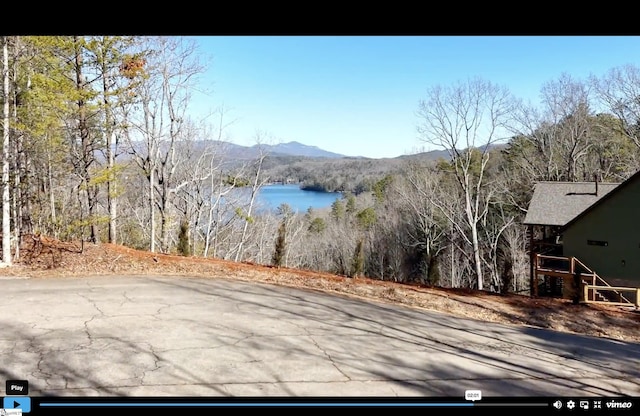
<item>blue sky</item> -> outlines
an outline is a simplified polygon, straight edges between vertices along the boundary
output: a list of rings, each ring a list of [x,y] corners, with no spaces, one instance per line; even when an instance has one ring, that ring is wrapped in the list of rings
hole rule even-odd
[[[209,94],[194,97],[194,110],[198,115],[223,105],[227,111],[226,122],[234,121],[224,132],[228,140],[241,145],[254,145],[257,133],[269,144],[296,141],[346,155],[377,158],[398,156],[421,150],[424,146],[416,132],[418,106],[429,88],[438,85],[449,86],[476,76],[506,87],[517,97],[537,103],[540,90],[544,83],[557,80],[564,72],[580,80],[592,75],[602,76],[610,69],[627,64],[640,65],[640,37],[630,36],[209,36],[194,38],[208,68],[201,78],[201,88],[210,90]]]

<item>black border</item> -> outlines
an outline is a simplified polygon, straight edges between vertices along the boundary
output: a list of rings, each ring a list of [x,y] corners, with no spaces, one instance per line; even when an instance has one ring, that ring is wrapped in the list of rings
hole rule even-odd
[[[369,411],[380,409],[393,412],[413,412],[417,414],[465,414],[478,415],[508,411],[512,413],[527,413],[560,415],[565,414],[603,415],[607,414],[626,415],[636,414],[640,406],[640,398],[587,396],[567,397],[483,397],[480,401],[470,402],[463,398],[441,397],[252,397],[108,397],[101,396],[82,397],[37,396],[31,398],[31,411],[22,415],[35,416],[58,414],[72,415],[104,413],[109,414],[127,414],[208,415],[247,410],[254,411],[276,410],[279,414],[285,413],[298,414],[318,408],[325,412],[331,412],[339,410],[354,411],[360,410]],[[595,400],[601,401],[601,409],[579,409],[579,401],[587,401],[591,404]],[[632,408],[620,409],[607,409],[606,404],[611,401],[631,403]],[[569,410],[566,406],[569,400],[574,401],[575,407]],[[563,405],[558,409],[552,405],[559,400]]]
[[[591,5],[583,4],[575,7],[559,8],[557,3],[516,3],[404,2],[351,4],[344,2],[309,2],[288,4],[232,2],[193,2],[183,1],[170,3],[118,2],[111,1],[106,3],[61,3],[51,2],[37,5],[15,2],[0,8],[3,18],[0,22],[0,35],[242,35],[265,36],[315,35],[346,36],[350,35],[367,36],[409,35],[418,36],[488,36],[515,35],[521,36],[574,35],[640,35],[634,13],[622,13],[616,8],[598,7],[597,12],[590,10]]]

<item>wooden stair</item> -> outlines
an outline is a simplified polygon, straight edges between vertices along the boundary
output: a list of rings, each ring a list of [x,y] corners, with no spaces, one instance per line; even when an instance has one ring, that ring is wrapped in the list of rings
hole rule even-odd
[[[535,276],[548,276],[560,278],[564,287],[568,281],[571,288],[573,280],[579,277],[581,283],[580,292],[578,295],[582,303],[606,303],[614,305],[629,306],[639,307],[640,297],[640,288],[622,287],[612,286],[596,273],[575,257],[550,256],[546,255],[536,254],[534,266]],[[626,292],[630,292],[635,294],[635,301],[633,302],[623,295]]]

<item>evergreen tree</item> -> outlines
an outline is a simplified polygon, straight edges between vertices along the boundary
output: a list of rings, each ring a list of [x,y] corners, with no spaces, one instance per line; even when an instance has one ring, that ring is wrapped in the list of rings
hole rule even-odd
[[[191,256],[191,251],[189,241],[189,224],[187,220],[183,220],[180,225],[177,250],[181,255],[186,256]]]
[[[433,255],[429,255],[427,265],[427,281],[429,285],[436,286],[440,285],[440,271],[437,256]]]
[[[350,214],[354,213],[356,209],[356,199],[354,195],[350,193],[346,195],[346,212]]]
[[[345,209],[344,205],[340,200],[336,200],[331,206],[331,216],[335,221],[339,220],[343,218],[345,214]]]
[[[364,249],[363,240],[361,237],[357,242],[352,261],[351,273],[351,277],[357,277],[362,275],[364,271]]]
[[[272,259],[272,264],[277,267],[281,267],[283,263],[285,255],[286,243],[286,238],[285,240],[286,232],[286,219],[283,219],[278,229],[278,234],[275,245],[275,250]]]
[[[319,217],[315,217],[311,222],[308,227],[308,231],[312,233],[319,234],[320,234],[326,229],[326,225],[325,221],[321,218]]]

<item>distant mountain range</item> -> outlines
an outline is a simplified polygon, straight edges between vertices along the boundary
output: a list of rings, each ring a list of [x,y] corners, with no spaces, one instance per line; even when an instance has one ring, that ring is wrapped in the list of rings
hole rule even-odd
[[[277,155],[283,155],[296,156],[311,157],[334,158],[340,158],[347,157],[344,155],[324,150],[316,146],[305,145],[296,141],[291,141],[291,142],[274,145],[263,145],[263,147],[272,154]],[[251,147],[258,149],[258,144]]]
[[[316,146],[309,146],[296,141],[271,145],[262,144],[262,149],[272,157],[294,156],[301,157],[335,159],[345,158],[356,159],[372,159],[359,156],[348,156],[341,154],[324,150]],[[252,159],[260,154],[260,145],[244,146],[235,144],[228,142],[221,141],[215,142],[217,147],[230,159]],[[415,154],[405,155],[392,158],[383,158],[388,159],[423,158],[428,160],[449,159],[449,153],[445,150],[435,150]]]
[[[341,154],[324,150],[316,146],[310,146],[294,141],[272,145],[266,144],[247,146],[240,145],[225,141],[214,141],[202,140],[192,144],[193,147],[202,151],[207,148],[213,150],[217,153],[223,155],[225,159],[239,161],[243,160],[254,159],[260,155],[261,150],[271,158],[285,158],[289,160],[293,157],[298,158],[327,159],[335,160],[342,159],[377,160],[374,158],[370,158],[358,156],[348,156]],[[451,159],[448,150],[433,150],[424,152],[387,158],[378,158],[381,160],[397,160],[412,159],[429,160],[434,161],[442,158],[446,160]],[[504,147],[504,145],[491,145],[490,148],[499,148]],[[142,153],[144,152],[142,143],[137,143]]]
[[[228,159],[252,159],[258,156],[261,150],[272,157],[287,156],[294,156],[316,158],[328,158],[335,159],[347,157],[348,156],[324,150],[316,146],[310,146],[294,141],[272,145],[266,144],[249,146],[245,146],[223,141],[214,142],[215,148],[225,154]]]

